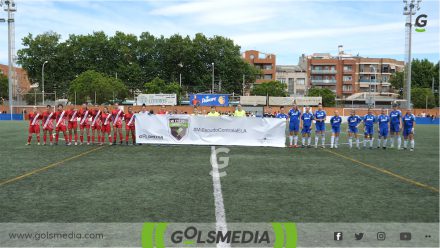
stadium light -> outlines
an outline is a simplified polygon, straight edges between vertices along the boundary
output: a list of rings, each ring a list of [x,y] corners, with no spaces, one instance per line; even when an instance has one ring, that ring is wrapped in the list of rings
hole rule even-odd
[[[45,101],[45,96],[44,92],[45,94],[44,87],[44,70],[45,66],[48,62],[49,61],[44,61],[44,62],[42,66],[42,103],[44,107]]]
[[[13,83],[14,77],[13,78],[14,70],[13,61],[14,51],[14,44],[13,46],[15,36],[14,17],[13,13],[16,11],[16,6],[13,0],[4,0],[6,1],[0,0],[0,6],[4,6],[4,11],[8,12],[7,24],[8,22],[8,79],[9,101],[10,117],[13,121],[13,98],[12,100],[13,94],[13,87],[14,81]],[[6,19],[2,18],[0,22],[6,22]]]
[[[420,9],[421,0],[410,0],[408,3],[408,0],[403,0],[404,6],[403,11],[403,15],[406,15],[405,32],[406,40],[405,38],[406,61],[407,65],[405,75],[406,73],[406,92],[407,108],[411,108],[411,53],[412,31],[412,16],[416,14],[416,11]]]

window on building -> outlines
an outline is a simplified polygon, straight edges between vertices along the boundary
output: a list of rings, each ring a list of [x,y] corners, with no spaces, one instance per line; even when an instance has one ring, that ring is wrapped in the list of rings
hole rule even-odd
[[[280,83],[286,84],[286,78],[277,78],[277,81],[282,82]]]
[[[263,65],[263,69],[266,70],[272,70],[273,68],[271,64],[265,64],[267,65]]]
[[[352,91],[352,85],[343,85],[343,91]]]
[[[296,83],[299,85],[305,85],[305,78],[297,78]]]
[[[255,57],[252,53],[249,57],[252,61]]]
[[[352,65],[344,65],[343,70],[347,72],[352,71]]]
[[[288,89],[288,93],[290,94],[294,94],[295,92],[294,93],[295,86],[293,82],[294,81],[290,79],[292,78],[289,78]]]
[[[272,78],[272,74],[265,74],[264,77],[265,80],[271,80]]]
[[[345,82],[350,81],[352,81],[352,76],[350,75],[344,75],[343,78],[344,83]]]
[[[322,67],[320,66],[315,66],[314,65],[313,70],[322,70]]]

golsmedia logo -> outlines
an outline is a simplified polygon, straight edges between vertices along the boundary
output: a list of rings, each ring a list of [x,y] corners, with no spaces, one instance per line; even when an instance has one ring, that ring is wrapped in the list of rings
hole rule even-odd
[[[194,226],[190,226],[183,231],[174,231],[171,235],[171,241],[176,244],[216,244],[223,243],[238,244],[240,243],[245,244],[252,243],[257,244],[261,243],[270,244],[270,240],[269,236],[268,231],[263,231],[260,235],[259,231],[242,230],[226,231],[227,232],[211,230],[206,233],[199,230]]]
[[[248,247],[272,247],[279,248],[283,247],[292,248],[296,247],[297,237],[296,225],[293,223],[228,223],[228,230],[218,230],[215,224],[211,223],[199,223],[195,224],[175,223],[144,223],[141,239],[142,243],[142,247],[146,248],[177,247],[216,247],[220,244],[221,246]]]
[[[427,17],[429,17],[425,14],[418,15],[415,21],[415,31],[418,32],[424,32],[426,31],[425,27],[427,24]]]

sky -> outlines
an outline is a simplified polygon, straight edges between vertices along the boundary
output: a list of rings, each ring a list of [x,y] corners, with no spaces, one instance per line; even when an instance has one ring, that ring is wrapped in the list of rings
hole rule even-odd
[[[343,45],[345,52],[366,57],[379,57],[404,59],[405,41],[405,17],[403,13],[403,2],[399,0],[357,0],[353,1],[311,0],[154,0],[96,0],[92,1],[78,0],[15,0],[17,11],[15,15],[16,43],[16,50],[22,48],[21,39],[29,33],[36,35],[50,30],[62,34],[62,39],[66,39],[69,34],[87,34],[96,31],[103,31],[112,36],[117,31],[138,35],[146,31],[156,36],[163,35],[167,37],[176,33],[193,37],[197,33],[203,33],[207,36],[221,35],[232,39],[241,47],[242,51],[252,49],[267,53],[274,53],[277,57],[277,64],[297,64],[300,54],[325,53],[337,54],[338,45]],[[418,14],[428,14],[428,24],[424,33],[413,32],[413,58],[426,58],[434,62],[439,61],[440,47],[440,9],[438,0],[422,0]],[[0,22],[0,64],[7,64],[7,25]],[[6,12],[0,11],[0,18],[6,18]]]

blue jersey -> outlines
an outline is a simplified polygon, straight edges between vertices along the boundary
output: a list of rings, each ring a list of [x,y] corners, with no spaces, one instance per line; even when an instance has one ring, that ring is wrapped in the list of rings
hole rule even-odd
[[[382,114],[383,115],[378,116],[377,120],[379,124],[379,128],[382,129],[388,128],[388,124],[390,121],[390,117],[386,115]]]
[[[303,126],[307,126],[308,127],[312,125],[312,121],[314,118],[313,114],[312,113],[308,113],[306,112],[301,116],[301,120],[303,120]]]
[[[317,122],[322,122],[317,120],[319,119],[323,119],[322,123],[324,121],[325,121],[326,116],[326,112],[323,110],[317,110],[314,115],[315,118]]]
[[[402,116],[402,115],[400,110],[393,110],[392,112],[391,110],[390,116],[389,114],[391,124],[400,124],[400,120]]]
[[[301,112],[298,110],[291,109],[288,114],[289,118],[290,116],[290,122],[293,123],[291,122],[295,123],[299,123],[300,118],[301,116]]]
[[[410,115],[406,114],[405,113],[405,117],[404,115],[402,119],[404,127],[405,128],[412,128],[414,127],[415,119],[415,115],[411,114]]]
[[[332,118],[331,116],[330,122],[333,128],[334,127],[340,127],[340,126],[342,122],[342,118],[339,116],[333,116]]]
[[[366,114],[368,115],[365,115],[363,119],[365,126],[371,127],[374,126],[375,121],[376,123],[376,118],[375,116],[371,114]]]
[[[360,117],[357,115],[351,116],[351,115],[347,118],[348,124],[350,127],[354,127],[358,126],[361,121],[362,121]]]
[[[287,117],[289,116],[283,113],[278,113],[276,116],[276,118],[285,119],[289,118]]]

